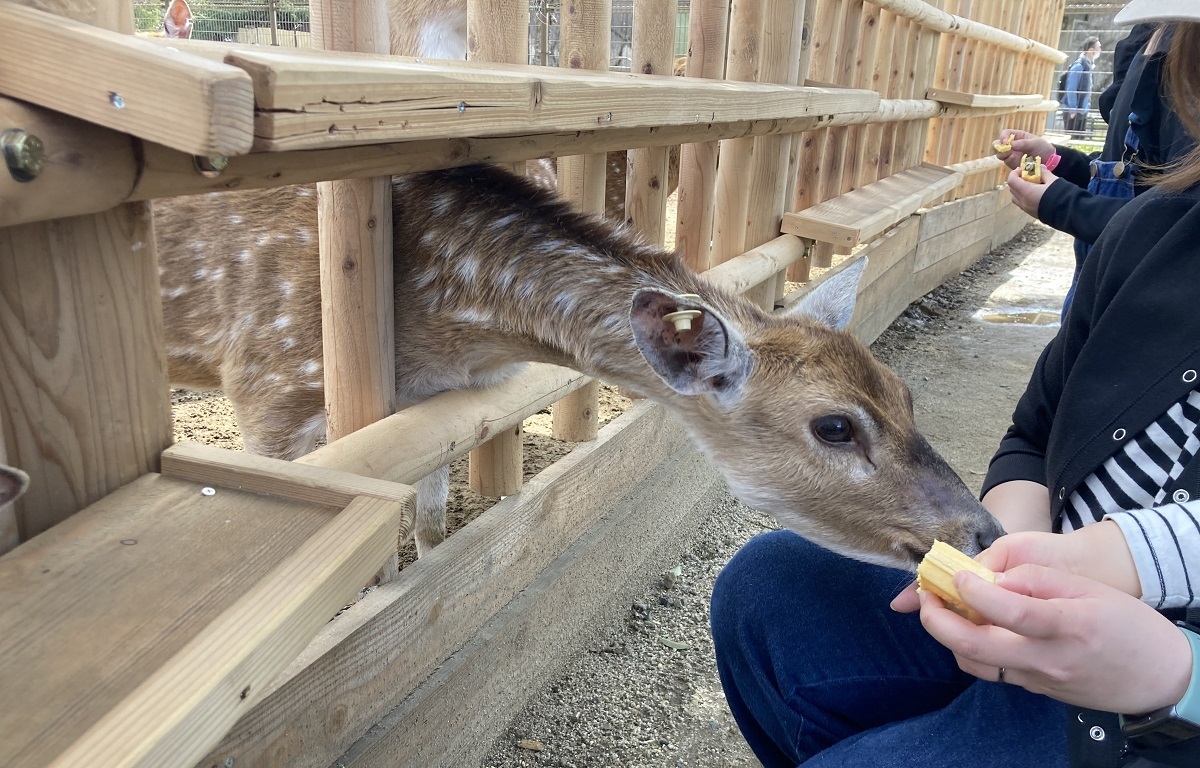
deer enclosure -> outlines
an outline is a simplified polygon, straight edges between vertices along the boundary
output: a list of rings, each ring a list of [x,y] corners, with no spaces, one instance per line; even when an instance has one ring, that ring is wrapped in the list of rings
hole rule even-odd
[[[193,34],[220,27],[180,0],[0,0],[0,477],[21,477],[0,503],[0,734],[12,766],[471,766],[527,696],[558,667],[592,614],[665,542],[694,526],[698,505],[723,479],[719,458],[651,392],[601,429],[596,371],[624,373],[609,354],[551,360],[405,388],[406,312],[432,294],[436,279],[393,260],[393,176],[493,164],[530,178],[519,189],[547,188],[573,210],[618,220],[579,227],[634,256],[676,250],[705,297],[691,312],[780,318],[862,269],[849,331],[869,344],[911,303],[1016,234],[1028,219],[1011,202],[991,142],[1004,127],[1039,133],[1057,105],[1050,99],[1064,0],[572,0],[363,0],[272,3],[293,15],[248,24],[268,32]],[[170,390],[183,366],[205,387],[229,388],[231,364],[197,351],[232,347],[234,333],[267,337],[274,353],[307,339],[314,359],[246,385],[237,419],[267,432],[292,415],[304,437],[325,436],[316,450],[243,452],[173,440]],[[400,568],[396,546],[421,534],[433,479],[465,457],[472,491],[495,505]],[[173,312],[182,296],[233,277],[204,260],[217,254],[250,263],[269,249],[288,279],[247,271],[245,301],[302,307],[256,318],[214,298]],[[427,200],[429,228],[471,244],[514,235],[519,213],[471,218],[442,189]],[[576,446],[529,480],[523,475],[521,424],[549,407],[553,438]],[[503,308],[577,333],[584,299],[537,304],[530,295]],[[483,268],[461,247],[435,268],[468,284]],[[272,198],[312,218],[308,229],[241,201]],[[638,334],[636,310],[623,298],[614,313]],[[458,340],[448,320],[442,364],[450,368]],[[299,252],[312,254],[302,287],[292,284]],[[241,360],[239,373],[267,364],[267,352]],[[179,342],[185,318],[201,341]],[[458,190],[485,185],[462,170]],[[579,280],[606,284],[600,266]],[[201,221],[220,223],[201,240]]]

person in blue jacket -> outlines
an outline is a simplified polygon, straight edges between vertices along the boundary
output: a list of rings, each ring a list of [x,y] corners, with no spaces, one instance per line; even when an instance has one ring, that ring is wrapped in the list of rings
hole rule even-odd
[[[1086,119],[1091,106],[1091,94],[1093,87],[1093,73],[1096,58],[1102,49],[1101,41],[1095,37],[1091,37],[1086,40],[1079,56],[1068,69],[1067,82],[1063,100],[1064,116],[1064,127],[1069,133],[1081,135],[1086,132]]]

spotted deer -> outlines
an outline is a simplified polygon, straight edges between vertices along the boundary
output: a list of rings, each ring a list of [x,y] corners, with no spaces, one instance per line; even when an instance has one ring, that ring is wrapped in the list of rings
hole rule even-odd
[[[845,328],[853,310],[860,268],[847,269],[823,283],[786,315],[773,314],[710,283],[686,267],[676,254],[645,243],[628,227],[609,219],[581,214],[540,186],[495,167],[475,167],[395,177],[393,199],[397,402],[412,403],[449,390],[495,386],[532,361],[565,365],[658,401],[672,413],[740,500],[834,551],[878,563],[912,569],[936,537],[974,554],[1000,534],[998,525],[917,431],[906,385]],[[220,388],[231,399],[248,450],[290,460],[311,450],[325,426],[316,197],[310,186],[160,200],[154,210],[171,382],[186,388]],[[418,482],[417,552],[424,553],[443,539],[448,467]],[[674,325],[679,311],[695,314],[689,330]]]

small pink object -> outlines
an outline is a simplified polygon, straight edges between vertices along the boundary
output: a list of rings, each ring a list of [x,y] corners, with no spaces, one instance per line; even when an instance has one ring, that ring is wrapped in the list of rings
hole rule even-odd
[[[1058,153],[1054,153],[1046,160],[1045,160],[1043,164],[1047,170],[1052,171],[1058,166],[1062,158]]]

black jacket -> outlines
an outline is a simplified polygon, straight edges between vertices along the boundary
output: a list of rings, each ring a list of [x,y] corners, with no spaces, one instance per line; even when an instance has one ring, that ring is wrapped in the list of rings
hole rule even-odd
[[[1052,514],[1056,522],[1064,499],[1124,442],[1113,435],[1118,427],[1135,436],[1198,385],[1196,373],[1200,368],[1200,186],[1173,195],[1158,188],[1136,198],[1117,213],[1084,263],[1073,302],[1057,335],[1043,351],[984,481],[983,494],[999,483],[1019,479],[1042,483],[1050,489]],[[1072,708],[1067,722],[1072,765],[1084,768],[1150,768],[1154,766],[1200,766],[1200,738],[1152,752],[1124,754],[1112,737],[1097,743],[1089,731],[1098,724],[1109,735],[1118,736],[1115,716]],[[1194,461],[1171,488],[1185,488],[1194,499],[1200,492],[1200,475]]]
[[[1130,436],[1140,432],[1197,385],[1184,374],[1200,369],[1200,186],[1171,195],[1158,188],[1135,199],[1118,213],[1093,249],[1079,277],[1075,298],[1060,330],[1040,356],[1028,386],[1014,411],[1013,422],[994,457],[982,488],[984,493],[1003,481],[1022,479],[1042,483],[1051,489],[1051,511],[1056,517],[1065,498],[1121,445],[1112,436],[1120,427]],[[1200,486],[1187,489],[1195,498]]]
[[[1132,127],[1140,142],[1137,160],[1141,167],[1165,165],[1185,155],[1194,144],[1162,94],[1164,51],[1147,57],[1138,52],[1131,57],[1128,50],[1136,43],[1140,49],[1147,41],[1153,25],[1138,28],[1118,46],[1119,60],[1115,63],[1126,68],[1115,68],[1113,86],[1106,90],[1101,104],[1110,110],[1106,120],[1109,124],[1105,146],[1097,159],[1111,161],[1123,160],[1126,131],[1130,127],[1129,114],[1134,111],[1140,118]],[[1087,190],[1091,157],[1068,147],[1055,146],[1062,160],[1053,173],[1070,184],[1056,183],[1047,188],[1039,204],[1038,219],[1091,245],[1106,225],[1129,200],[1090,194]],[[1135,187],[1135,195],[1145,191],[1148,187],[1139,182]]]

